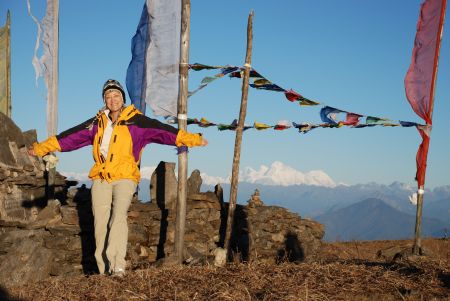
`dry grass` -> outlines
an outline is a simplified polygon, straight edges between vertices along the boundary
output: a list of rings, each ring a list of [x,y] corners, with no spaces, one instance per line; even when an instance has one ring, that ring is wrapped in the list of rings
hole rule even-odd
[[[431,255],[397,262],[385,262],[375,256],[378,250],[409,242],[399,241],[357,242],[324,244],[317,260],[306,263],[293,263],[271,264],[257,263],[231,264],[224,268],[218,268],[210,266],[194,267],[173,267],[151,268],[131,272],[121,279],[97,275],[86,277],[82,276],[68,279],[57,278],[21,287],[10,288],[9,294],[17,300],[178,300],[342,300],[449,300],[450,288],[450,240],[424,240],[423,245]]]

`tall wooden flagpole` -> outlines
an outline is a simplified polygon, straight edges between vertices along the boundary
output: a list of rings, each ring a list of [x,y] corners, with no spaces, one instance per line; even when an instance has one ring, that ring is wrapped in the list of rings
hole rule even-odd
[[[11,62],[10,41],[11,37],[10,33],[11,21],[10,16],[10,12],[8,9],[7,16],[7,20],[6,24],[7,28],[6,51],[6,103],[6,110],[5,114],[9,117],[11,118],[12,116],[12,111],[11,90]]]
[[[180,51],[179,82],[178,111],[178,125],[180,130],[186,131],[187,127],[187,108],[188,86],[188,71],[189,53],[190,31],[190,0],[182,0],[181,23],[181,30],[180,34],[181,38]],[[178,158],[178,195],[176,219],[175,242],[175,255],[176,253],[178,263],[182,263],[184,259],[183,257],[186,209],[186,205],[187,159],[187,151],[179,153]]]
[[[53,61],[52,67],[51,90],[51,96],[54,100],[53,115],[50,117],[54,119],[54,126],[51,135],[56,135],[57,129],[58,96],[58,85],[59,53],[59,0],[54,0],[53,11],[54,9],[53,16],[54,18],[52,23],[53,27],[53,43],[52,47],[53,55],[52,57]]]
[[[53,17],[52,24],[53,38],[51,47],[52,51],[52,70],[49,89],[50,89],[48,106],[53,105],[52,112],[48,117],[53,119],[52,126],[49,130],[49,136],[56,135],[57,133],[57,123],[58,101],[58,84],[59,54],[59,0],[53,0]],[[56,166],[52,164],[48,171],[48,186],[47,199],[54,199],[54,187],[56,171]],[[52,103],[50,99],[54,100]]]
[[[251,67],[252,46],[253,34],[252,30],[253,24],[253,11],[251,11],[248,18],[247,33],[247,46],[242,85],[242,93],[239,120],[236,132],[233,163],[232,169],[231,186],[227,222],[226,233],[224,245],[224,248],[228,254],[230,248],[230,243],[233,225],[237,194],[240,158],[242,135],[246,116],[248,92],[249,78]]]
[[[446,10],[447,0],[442,0],[441,11],[438,28],[435,48],[434,59],[434,63],[431,82],[430,93],[430,120],[432,120],[433,111],[434,107],[434,103],[435,89],[437,77],[439,56],[444,23],[445,19],[445,14]],[[416,212],[415,235],[413,249],[413,254],[418,255],[422,253],[421,244],[421,229],[422,213],[423,203],[424,189],[424,185],[419,187],[417,194],[417,207]]]

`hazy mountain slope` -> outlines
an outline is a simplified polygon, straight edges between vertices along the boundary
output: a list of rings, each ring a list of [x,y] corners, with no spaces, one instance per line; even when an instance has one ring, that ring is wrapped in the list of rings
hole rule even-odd
[[[385,239],[390,240],[411,238],[414,234],[415,216],[403,212],[393,207],[378,199],[370,198],[343,208],[317,216],[315,219],[325,225],[325,240],[332,241],[339,240],[343,241],[356,240],[370,240]],[[448,225],[438,220],[434,219],[424,218],[422,222],[422,236],[443,235],[443,231]]]

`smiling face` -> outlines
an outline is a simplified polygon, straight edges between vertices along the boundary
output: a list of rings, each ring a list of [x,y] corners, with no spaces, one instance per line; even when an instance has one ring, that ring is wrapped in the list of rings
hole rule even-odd
[[[107,107],[112,113],[119,112],[122,107],[124,103],[124,101],[122,95],[120,91],[115,89],[111,89],[106,91],[104,97],[105,103]]]

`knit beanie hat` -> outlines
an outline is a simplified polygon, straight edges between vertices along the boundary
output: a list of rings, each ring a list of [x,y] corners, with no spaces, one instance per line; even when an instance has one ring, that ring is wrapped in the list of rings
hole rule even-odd
[[[122,86],[118,81],[113,79],[110,79],[106,81],[103,87],[102,94],[102,98],[104,99],[105,94],[107,90],[115,89],[120,91],[122,95],[124,103],[126,102],[126,99],[124,90]]]

